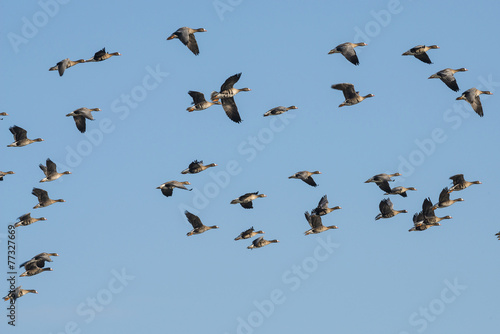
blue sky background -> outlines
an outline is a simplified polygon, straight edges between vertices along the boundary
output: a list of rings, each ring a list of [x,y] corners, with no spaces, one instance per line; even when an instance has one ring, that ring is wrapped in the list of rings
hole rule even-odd
[[[0,123],[0,171],[14,170],[1,184],[1,251],[4,255],[3,272],[7,273],[6,227],[26,212],[49,219],[16,230],[17,264],[41,252],[58,252],[49,272],[32,277],[17,278],[17,285],[38,290],[39,295],[27,295],[18,301],[16,324],[18,331],[94,333],[153,331],[177,333],[332,333],[492,333],[498,328],[499,270],[495,189],[499,189],[498,167],[500,71],[494,62],[500,50],[493,37],[499,32],[497,3],[471,5],[468,1],[440,1],[264,2],[216,0],[212,1],[167,2],[71,1],[54,7],[54,2],[2,2],[1,72],[3,97],[0,110],[10,113]],[[426,196],[436,202],[443,187],[450,185],[449,176],[459,173],[483,182],[451,196],[466,199],[435,214],[454,216],[428,231],[407,233]],[[243,72],[236,88],[252,88],[234,97],[244,122],[233,124],[219,106],[191,114],[185,110],[190,104],[189,89],[208,93],[219,88],[227,77]],[[362,183],[376,173],[403,173],[391,186],[412,186],[418,188],[406,198],[391,196],[395,208],[410,211],[394,218],[374,221],[383,192],[374,185]],[[307,224],[303,212],[312,209],[324,194],[343,209],[323,217],[325,225],[337,225],[340,229],[306,237]],[[88,59],[101,48],[123,54],[100,63],[79,64],[67,70],[62,78],[47,69],[63,59]],[[208,29],[196,35],[201,55],[195,56],[177,40],[164,40],[180,26]],[[363,96],[372,92],[376,96],[352,107],[337,108],[344,98],[331,84],[350,81]],[[280,239],[280,243],[249,251],[250,241],[232,241],[242,231],[252,226],[265,231],[265,239]],[[481,95],[485,117],[476,116],[468,103],[454,99],[471,86],[494,92],[492,96]],[[363,41],[369,45],[356,49],[361,65],[353,66],[339,54],[328,55],[328,50],[345,41]],[[66,114],[80,107],[99,108],[94,122],[87,122],[87,134],[81,134]],[[470,69],[456,75],[461,92],[454,93],[440,81],[426,78],[446,67]],[[37,166],[50,157],[60,169],[73,172],[56,182],[38,184],[43,175]],[[46,139],[23,148],[6,148],[13,140],[8,128],[15,124],[28,130],[28,137]],[[206,225],[220,225],[220,229],[186,238],[191,228],[182,212],[187,209],[198,215]],[[417,44],[438,44],[441,49],[428,52],[432,66],[401,54]],[[50,197],[68,201],[34,211],[33,186],[48,190]],[[194,191],[174,190],[174,196],[166,199],[156,187],[169,180],[190,181]],[[256,200],[252,211],[228,203],[242,194],[258,190],[268,197]],[[319,170],[317,189],[287,177],[300,170]],[[179,174],[195,158],[219,165],[197,175]],[[261,117],[267,110],[280,105],[295,105],[299,108],[277,117]],[[9,330],[4,303],[1,331]],[[9,287],[4,279],[0,290],[6,293]]]

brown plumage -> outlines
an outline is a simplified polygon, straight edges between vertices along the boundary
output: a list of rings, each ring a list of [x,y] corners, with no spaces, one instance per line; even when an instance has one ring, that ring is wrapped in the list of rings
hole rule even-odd
[[[255,232],[253,227],[250,228],[240,233],[240,235],[233,240],[235,240],[248,239],[258,234],[262,234],[266,233],[261,230]]]
[[[65,59],[59,62],[54,66],[50,68],[49,67],[49,71],[53,71],[58,70],[59,75],[62,76],[67,68],[68,68],[80,63],[84,63],[85,61],[84,59],[80,59],[76,61],[72,61],[68,58]]]
[[[277,243],[280,241],[275,239],[273,240],[265,240],[262,236],[254,240],[253,241],[251,245],[246,248],[250,249],[259,248],[263,247],[272,243]]]
[[[236,105],[234,100],[234,96],[238,93],[242,91],[251,91],[247,88],[238,89],[233,87],[236,82],[240,79],[242,73],[238,73],[230,77],[223,83],[219,92],[212,91],[211,96],[211,101],[217,101],[220,99],[227,116],[234,122],[239,123],[242,121],[240,116]]]
[[[57,168],[56,163],[52,162],[50,158],[49,158],[47,159],[46,160],[46,166],[42,165],[44,164],[39,164],[40,169],[44,172],[45,176],[46,177],[39,181],[40,182],[45,182],[57,180],[59,178],[63,175],[71,174],[71,172],[67,171],[60,173],[57,172]]]
[[[193,99],[192,106],[187,108],[186,110],[190,112],[195,111],[205,110],[206,109],[213,105],[221,105],[221,102],[217,101],[211,101],[213,102],[206,101],[206,100],[203,93],[195,91],[189,91],[188,93],[192,98]]]
[[[407,213],[407,210],[394,210],[393,208],[393,204],[390,200],[390,198],[384,199],[380,202],[379,207],[380,213],[375,217],[375,221],[381,218],[390,218],[400,213]]]
[[[15,174],[13,171],[9,171],[5,172],[0,171],[0,181],[3,181],[4,176],[8,175]]]
[[[15,301],[16,299],[21,297],[27,294],[28,293],[33,293],[37,294],[39,293],[35,290],[31,289],[22,289],[20,285],[19,287],[18,287],[14,290],[9,292],[9,294],[3,298],[6,301],[12,299]]]
[[[185,214],[189,222],[192,226],[193,230],[187,233],[187,236],[195,235],[196,234],[200,234],[211,229],[218,229],[219,227],[215,225],[213,226],[207,226],[203,225],[199,217],[191,213],[186,210]]]
[[[18,126],[15,125],[9,128],[9,129],[12,134],[14,138],[14,142],[6,147],[22,147],[32,143],[37,142],[43,141],[44,140],[40,138],[34,139],[28,139],[27,136],[27,131],[24,129]]]
[[[453,191],[459,191],[465,189],[470,186],[474,184],[483,184],[479,181],[474,181],[470,182],[465,180],[463,174],[458,174],[456,175],[450,177],[450,178],[453,182],[453,186],[450,188],[448,192],[450,193]]]
[[[428,79],[437,78],[444,82],[448,87],[454,91],[458,92],[460,90],[459,89],[458,85],[454,76],[454,73],[467,71],[467,69],[465,68],[455,69],[447,68],[445,69],[440,71],[430,76]]]
[[[257,198],[266,197],[268,197],[264,194],[258,194],[258,192],[253,192],[255,193],[247,193],[231,201],[230,204],[237,204],[239,203],[243,208],[248,209],[252,209],[253,207],[252,201]]]
[[[426,53],[428,50],[432,49],[436,49],[440,48],[436,45],[427,46],[423,45],[419,45],[414,47],[402,54],[403,56],[410,55],[411,55],[425,63],[429,64],[433,64],[432,63],[429,57]]]
[[[287,177],[290,179],[299,179],[310,185],[314,187],[318,186],[314,180],[313,181],[312,175],[317,174],[321,174],[321,172],[317,171],[312,172],[306,171],[300,171],[291,176]]]
[[[333,49],[328,52],[328,54],[340,53],[350,62],[355,65],[359,65],[359,61],[355,51],[354,48],[360,46],[365,46],[368,44],[364,43],[353,43],[347,42],[341,44],[337,46]]]
[[[353,85],[349,83],[342,83],[338,84],[335,84],[330,87],[333,89],[340,90],[342,91],[345,98],[345,101],[339,105],[339,107],[348,106],[354,105],[359,103],[364,100],[364,99],[369,98],[374,96],[374,94],[369,94],[364,96],[360,96],[359,94],[360,93],[355,91],[354,85]]]
[[[458,100],[465,100],[470,104],[473,109],[480,117],[484,116],[483,110],[479,95],[484,94],[488,95],[492,95],[493,94],[489,91],[481,91],[475,88],[471,88],[466,91],[462,93],[463,94],[459,97],[455,99]]]
[[[31,217],[30,212],[19,217],[18,218],[18,222],[15,223],[14,227],[25,226],[27,226],[34,223],[38,221],[42,221],[47,220],[45,217],[35,218]]]
[[[160,189],[163,195],[167,197],[168,197],[172,196],[174,187],[175,188],[183,189],[185,190],[192,191],[192,189],[189,189],[184,186],[186,185],[190,185],[190,182],[186,181],[181,182],[177,181],[171,181],[164,183],[155,189]]]
[[[103,48],[95,53],[93,57],[85,61],[86,62],[99,62],[108,59],[113,56],[120,56],[122,55],[118,52],[110,53],[106,52],[105,48]]]
[[[195,38],[194,33],[199,32],[205,32],[207,31],[203,28],[194,29],[187,27],[181,27],[167,38],[167,40],[169,40],[177,38],[192,51],[193,54],[197,55],[199,54],[199,50],[197,42]]]
[[[32,193],[32,194],[38,198],[39,203],[32,208],[35,209],[43,207],[46,207],[54,203],[59,202],[65,202],[65,200],[64,199],[60,199],[54,200],[49,198],[47,191],[44,190],[39,188],[33,188]]]
[[[207,165],[203,165],[203,161],[199,161],[195,160],[189,164],[188,168],[182,171],[181,174],[195,174],[203,171],[207,169],[208,168],[217,166],[217,164],[213,163]]]
[[[306,210],[305,215],[305,217],[309,224],[311,228],[305,232],[304,233],[305,235],[321,233],[330,229],[337,229],[338,227],[334,225],[330,226],[325,226],[322,224],[322,220],[320,216],[314,214],[310,215]]]
[[[311,211],[311,215],[315,215],[322,216],[327,214],[335,210],[341,209],[341,207],[340,206],[336,206],[331,208],[328,207],[329,201],[328,203],[327,195],[324,195],[320,200],[317,207]]]

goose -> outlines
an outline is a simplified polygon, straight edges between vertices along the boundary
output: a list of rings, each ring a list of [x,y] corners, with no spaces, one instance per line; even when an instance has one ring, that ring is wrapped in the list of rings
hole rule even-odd
[[[54,66],[50,68],[49,67],[49,71],[53,71],[58,70],[59,75],[62,76],[67,68],[68,68],[80,63],[84,63],[85,61],[84,59],[80,59],[76,61],[72,61],[68,58],[65,59],[59,62]]]
[[[26,270],[26,265],[28,265],[33,262],[40,268],[44,267],[45,266],[45,262],[53,262],[51,258],[51,256],[60,256],[56,253],[48,253],[45,252],[38,254],[33,257],[29,260],[22,263],[18,268],[25,267]]]
[[[208,31],[203,28],[194,29],[187,27],[181,27],[167,38],[167,40],[171,40],[177,38],[193,52],[193,54],[197,55],[199,54],[199,50],[197,42],[195,38],[194,33],[199,32],[204,32]]]
[[[187,181],[180,182],[176,181],[170,181],[165,183],[164,183],[155,189],[160,189],[163,195],[167,197],[168,197],[172,196],[174,187],[175,188],[183,189],[185,190],[192,191],[192,189],[188,189],[183,185],[189,185],[191,184]]]
[[[237,83],[240,78],[242,73],[238,73],[228,78],[222,85],[219,92],[212,91],[211,95],[211,99],[213,102],[216,101],[221,100],[222,106],[225,111],[227,116],[234,122],[239,123],[242,121],[240,116],[236,105],[234,100],[234,96],[238,93],[242,91],[252,91],[248,88],[237,89],[233,87],[235,83]]]
[[[248,209],[252,209],[253,207],[252,201],[257,198],[268,197],[264,194],[258,194],[258,192],[253,192],[255,193],[247,193],[231,201],[230,204],[237,204],[239,203],[243,208]]]
[[[219,227],[215,225],[213,226],[207,226],[203,225],[199,217],[191,213],[186,210],[185,214],[189,222],[192,226],[193,230],[187,233],[187,236],[195,235],[196,234],[200,234],[211,229],[218,229]]]
[[[45,271],[53,271],[53,269],[49,267],[42,268],[38,267],[37,263],[40,261],[32,261],[34,262],[29,262],[24,265],[26,271],[19,276],[19,277],[32,276],[36,275]]]
[[[483,110],[479,95],[484,94],[488,95],[492,95],[493,93],[489,91],[482,91],[475,88],[471,88],[466,91],[462,93],[463,94],[459,97],[455,99],[458,100],[466,100],[469,104],[470,102],[472,109],[481,117],[485,116],[484,115]]]
[[[3,181],[4,176],[12,174],[16,174],[12,171],[10,171],[4,172],[0,171],[0,181]]]
[[[341,209],[341,207],[340,206],[336,206],[331,208],[328,207],[329,201],[328,203],[327,195],[324,195],[320,200],[317,207],[311,211],[311,214],[314,215],[322,216],[327,214],[335,210]]]
[[[400,213],[406,213],[409,211],[405,210],[394,210],[393,208],[393,204],[390,200],[389,198],[382,200],[379,205],[380,213],[375,217],[375,221],[381,218],[390,218]]]
[[[94,119],[91,113],[93,111],[101,111],[101,109],[97,108],[93,108],[91,109],[83,107],[75,110],[65,116],[68,117],[73,116],[77,129],[83,134],[86,130],[86,123],[85,119],[94,120]]]
[[[30,212],[19,217],[18,218],[18,222],[15,223],[14,227],[25,226],[27,226],[34,223],[38,221],[43,221],[48,220],[44,217],[36,218],[31,217]]]
[[[86,62],[98,62],[103,61],[113,56],[121,56],[120,52],[108,53],[104,50],[106,49],[104,48],[95,53],[93,57],[85,61]]]
[[[403,197],[407,197],[407,191],[416,191],[417,189],[413,187],[408,187],[408,188],[400,186],[392,188],[389,185],[388,181],[384,181],[377,184],[381,190],[387,192],[383,195],[400,195]]]
[[[207,165],[203,165],[203,161],[199,161],[195,160],[189,164],[188,168],[182,171],[181,174],[195,174],[203,171],[207,169],[208,168],[217,166],[217,164],[213,163]]]
[[[353,85],[349,83],[342,83],[338,84],[331,85],[331,89],[342,90],[343,94],[345,98],[345,101],[339,105],[339,107],[348,106],[354,105],[361,102],[362,101],[367,98],[374,97],[374,94],[369,94],[364,96],[360,96],[359,94],[360,93],[355,91],[354,85]]]
[[[494,235],[496,235],[498,240],[500,240],[500,232],[499,232]]]
[[[8,116],[8,113],[4,112],[0,112],[0,116]],[[3,118],[0,118],[0,120],[3,120]]]
[[[264,234],[265,232],[261,230],[257,231],[254,231],[253,225],[252,227],[240,233],[240,235],[234,239],[235,241],[243,239],[248,239],[258,234]]]
[[[338,227],[334,225],[330,226],[325,226],[322,224],[322,220],[320,216],[315,214],[311,215],[306,210],[305,215],[306,219],[311,227],[312,228],[303,233],[306,235],[319,233],[332,229],[338,229]]]
[[[453,199],[455,200],[450,200],[450,193],[448,187],[444,187],[439,196],[439,202],[434,205],[433,208],[434,209],[438,208],[442,208],[450,206],[456,202],[460,201],[464,201],[465,200],[461,198]]]
[[[313,181],[312,175],[317,174],[321,174],[321,172],[317,171],[312,172],[306,171],[300,171],[291,176],[287,177],[290,179],[299,179],[303,181],[309,185],[316,187],[318,186],[314,180]]]
[[[64,199],[60,199],[54,200],[49,198],[47,191],[44,190],[39,188],[33,188],[32,193],[32,194],[38,198],[39,203],[32,208],[35,209],[49,206],[50,205],[57,202],[65,202],[65,200]]]
[[[428,222],[424,217],[422,211],[414,214],[413,219],[414,225],[410,230],[409,228],[409,232],[414,231],[423,231],[433,226],[440,226],[441,224],[437,222],[433,223]]]
[[[447,68],[445,69],[440,71],[430,76],[428,79],[436,78],[441,79],[441,81],[445,83],[449,88],[456,92],[459,92],[459,88],[456,80],[454,76],[455,73],[460,72],[469,71],[465,68],[455,69]]]
[[[355,51],[354,48],[360,46],[365,46],[368,44],[364,43],[353,43],[347,42],[341,44],[337,46],[333,49],[328,52],[328,54],[340,53],[350,62],[355,65],[359,65],[359,61]]]
[[[40,169],[42,170],[46,177],[39,181],[40,182],[45,182],[57,180],[59,178],[63,175],[71,174],[71,172],[67,171],[66,171],[62,173],[58,173],[56,169],[56,163],[52,162],[50,158],[49,158],[47,159],[46,160],[46,166],[42,165],[44,164],[39,164]]]
[[[459,174],[452,176],[448,179],[450,179],[453,181],[453,185],[449,190],[448,192],[450,193],[453,191],[459,191],[465,189],[470,186],[474,184],[483,184],[479,181],[475,181],[469,182],[470,181],[465,181],[463,174]]]
[[[193,101],[192,106],[187,108],[186,110],[190,112],[195,111],[199,111],[204,110],[208,108],[213,105],[221,105],[221,102],[217,101],[211,101],[213,102],[206,101],[206,100],[203,93],[195,91],[189,91],[188,94],[192,97]]]
[[[294,109],[298,109],[297,107],[292,105],[293,106],[288,107],[280,106],[273,108],[269,110],[265,113],[263,115],[264,117],[269,116],[275,115],[279,115],[288,111],[289,110]]]
[[[378,174],[372,177],[363,183],[369,183],[373,182],[377,184],[382,182],[384,181],[393,182],[392,177],[399,176],[401,176],[401,174],[396,172],[396,173],[391,174],[387,174],[383,173],[382,174]]]
[[[448,215],[443,217],[439,217],[435,216],[434,210],[432,202],[430,198],[426,198],[423,203],[422,206],[422,210],[425,222],[428,224],[434,224],[438,223],[442,220],[447,219],[452,219],[452,217]]]
[[[402,54],[403,56],[410,55],[411,55],[425,63],[429,64],[433,64],[432,63],[426,52],[431,49],[438,49],[440,48],[436,45],[427,46],[423,45],[419,45],[414,47]]]
[[[265,240],[262,236],[258,238],[254,240],[253,240],[251,245],[246,248],[250,249],[259,248],[263,247],[272,243],[277,243],[280,241],[275,239],[273,240]]]
[[[35,142],[39,142],[44,141],[44,140],[40,138],[33,139],[28,139],[27,136],[27,131],[24,129],[18,126],[15,125],[9,128],[9,129],[12,134],[14,138],[14,142],[6,147],[21,147]]]
[[[21,297],[27,294],[28,293],[33,293],[37,294],[39,293],[35,290],[31,289],[24,289],[20,288],[23,286],[19,286],[14,290],[9,292],[9,294],[3,298],[6,301],[11,299],[15,301],[16,299]]]

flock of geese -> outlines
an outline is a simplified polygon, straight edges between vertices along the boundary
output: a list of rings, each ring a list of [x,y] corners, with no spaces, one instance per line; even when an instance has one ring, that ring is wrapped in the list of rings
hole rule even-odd
[[[234,86],[240,79],[242,73],[237,73],[226,79],[218,92],[212,91],[208,102],[203,93],[195,91],[188,92],[193,101],[191,106],[187,108],[188,112],[204,110],[215,105],[221,105],[229,119],[237,124],[242,122],[234,97],[237,93],[250,91],[250,88],[235,88]],[[437,217],[434,211],[439,208],[444,208],[464,199],[450,199],[450,193],[465,189],[473,184],[480,184],[480,181],[468,182],[461,173],[450,177],[454,186],[444,188],[440,193],[438,203],[432,204],[430,198],[426,198],[422,205],[422,210],[413,216],[413,227],[408,231],[423,231],[433,226],[439,226],[442,219],[451,219],[451,216]],[[338,228],[336,225],[324,226],[322,220],[325,215],[342,208],[340,206],[330,207],[326,194],[320,200],[316,208],[305,212],[305,217],[310,228],[303,233],[306,235],[315,234]],[[397,187],[391,188],[389,183],[400,173],[378,174],[367,180],[366,183],[375,183],[387,195],[397,195],[408,197],[407,192],[417,190],[412,187]],[[100,62],[115,56],[121,56],[119,52],[109,53],[103,48],[95,53],[93,57],[87,60],[81,59],[73,61],[68,58],[62,60],[48,70],[57,71],[61,77],[67,69],[78,64],[90,62]],[[20,277],[36,275],[45,271],[52,271],[52,268],[45,267],[46,262],[52,262],[51,256],[58,256],[58,253],[40,253],[20,265],[26,270]],[[182,27],[170,35],[167,40],[178,39],[195,55],[199,55],[199,48],[194,33],[207,31],[203,28],[195,29]],[[332,89],[342,91],[345,99],[338,107],[356,105],[374,94],[359,95],[352,83],[339,83],[331,86]],[[481,118],[484,114],[479,95],[484,94],[492,95],[490,91],[482,91],[471,87],[455,99],[467,101]],[[454,73],[468,71],[464,68],[454,69],[446,68],[430,76],[429,79],[439,79],[455,92],[460,91]],[[368,45],[364,43],[343,43],[330,50],[328,54],[340,53],[352,64],[359,65],[359,60],[354,48]],[[101,109],[98,108],[79,108],[65,116],[73,117],[77,128],[83,134],[86,130],[86,120],[94,120],[92,113]],[[28,139],[26,130],[15,125],[9,128],[15,141],[7,147],[21,147],[44,140],[40,138]],[[403,53],[402,56],[412,56],[427,64],[432,64],[427,51],[440,48],[435,45],[428,46],[418,45]],[[57,172],[56,164],[48,158],[45,165],[39,165],[45,176],[40,182],[51,182],[71,172],[67,171],[61,173]],[[193,228],[186,236],[200,234],[219,226],[205,226],[199,217],[185,210],[186,218]],[[395,210],[390,199],[386,198],[379,203],[380,212],[374,219],[391,218],[400,213],[407,213],[407,210]],[[64,199],[51,199],[45,190],[33,187],[32,194],[38,198],[38,203],[33,209],[46,207],[57,202],[64,202]],[[191,191],[185,186],[191,184],[187,181],[180,182],[175,180],[164,183],[157,187],[166,198],[172,196],[175,188]],[[267,196],[258,192],[251,192],[240,196],[229,203],[239,204],[245,209],[252,209],[254,200]],[[180,174],[195,174],[217,165],[215,163],[204,165],[202,161],[195,160]],[[313,187],[318,186],[311,176],[321,172],[300,171],[289,177],[289,179],[298,179]],[[26,226],[46,219],[45,217],[33,218],[29,212],[19,217],[14,227]],[[3,300],[14,300],[28,293],[37,293],[37,290],[25,290],[19,286],[7,295]],[[253,226],[239,234],[234,240],[249,239],[265,233],[261,230],[255,231]],[[276,240],[267,240],[260,236],[253,240],[248,249],[260,248],[280,241]],[[271,109],[262,116],[276,116],[298,107],[292,105],[288,107],[280,106]],[[14,174],[14,171],[0,172],[0,182],[7,175]],[[0,116],[9,116],[4,111]],[[495,235],[500,239],[500,232]]]

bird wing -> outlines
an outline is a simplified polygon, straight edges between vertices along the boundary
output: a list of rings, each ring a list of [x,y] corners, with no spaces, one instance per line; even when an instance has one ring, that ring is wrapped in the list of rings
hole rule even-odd
[[[47,167],[42,164],[39,164],[40,169],[41,169],[46,176],[48,176]]]
[[[239,73],[232,76],[227,79],[226,80],[221,87],[221,89],[220,91],[222,92],[231,88],[233,88],[233,86],[240,78],[242,73]]]
[[[195,38],[194,34],[189,34],[189,40],[187,44],[187,46],[193,53],[193,54],[197,55],[199,54],[199,50],[197,42]]]
[[[432,64],[432,62],[426,52],[422,52],[414,55],[415,57],[423,62],[428,64]]]
[[[252,209],[253,207],[253,203],[252,201],[248,201],[250,202],[240,203],[240,204],[243,208],[248,209]]]
[[[255,246],[259,246],[259,245],[263,240],[263,236],[260,236],[260,237],[254,240],[253,240],[252,244]]]
[[[313,186],[314,187],[318,186],[317,185],[315,181],[313,180],[312,176],[307,177],[309,178],[303,179],[302,180],[309,185]]]
[[[468,96],[466,95],[467,100],[471,105],[473,109],[479,116],[483,117],[483,115],[484,115],[482,106],[479,95],[475,95],[471,94]]]
[[[84,133],[86,130],[86,124],[85,117],[83,116],[73,116],[77,129],[82,133]]]
[[[44,190],[39,188],[33,188],[32,193],[34,195],[38,198],[39,202],[43,202],[48,200],[49,198],[47,191]]]
[[[189,42],[189,32],[188,28],[184,27],[183,27],[181,28],[180,28],[174,33],[184,45],[187,45]]]
[[[452,180],[454,185],[459,184],[465,182],[465,180],[463,174],[456,174],[458,175],[450,176],[452,177],[448,178]]]
[[[106,54],[105,48],[104,48],[100,50],[95,53],[93,58],[95,61],[99,61],[104,60],[103,58]]]
[[[343,56],[354,65],[359,65],[359,61],[355,51],[353,47],[349,45],[345,45],[340,48],[340,50]]]
[[[19,221],[23,221],[27,219],[31,218],[30,213],[26,213],[28,214],[25,214],[19,217],[18,218]]]
[[[310,218],[310,224],[312,228],[317,228],[321,226],[322,226],[322,220],[320,216],[318,215],[311,215]]]
[[[392,190],[388,182],[384,180],[384,181],[376,183],[377,184],[379,188],[387,193],[392,193]]]
[[[340,84],[336,84],[331,86],[331,88],[339,90],[342,90],[344,96],[346,100],[349,99],[353,98],[357,96],[357,94],[354,88],[354,85],[347,83],[342,83]]]
[[[225,98],[221,99],[222,106],[225,111],[227,116],[234,122],[239,123],[242,121],[238,111],[238,109],[236,105],[233,97],[229,97],[231,98]]]
[[[61,61],[57,64],[58,68],[59,75],[62,76],[64,73],[65,69],[69,67],[69,60],[68,58]]]
[[[168,197],[172,196],[173,192],[173,188],[169,187],[165,187],[167,188],[161,188],[161,191],[164,196]]]
[[[389,200],[391,199],[385,199],[380,202],[379,207],[380,211],[383,215],[391,213],[393,208],[393,203]]]
[[[46,166],[48,174],[53,174],[57,173],[56,166],[56,165],[51,159],[47,159],[46,162],[47,166]]]
[[[423,203],[422,206],[422,210],[424,217],[430,217],[435,216],[434,211],[432,208],[433,205],[431,200],[429,199],[431,198],[426,198]]]
[[[441,80],[451,89],[456,92],[460,91],[456,80],[453,74],[449,71],[441,71],[437,73],[439,75]]]
[[[445,202],[449,200],[450,198],[450,194],[447,192],[449,191],[448,187],[444,187],[439,196],[439,203]]]
[[[194,228],[198,228],[202,226],[204,226],[203,225],[199,217],[191,213],[186,210],[185,213],[186,216],[189,222],[193,227]]]
[[[188,93],[193,99],[193,104],[195,104],[195,105],[206,101],[206,100],[203,93],[195,91],[189,91]]]
[[[328,204],[329,204],[327,197],[327,195],[324,195],[320,200],[317,207],[323,209],[324,209],[328,208]]]
[[[9,128],[9,129],[12,134],[13,134],[15,142],[23,139],[27,139],[27,131],[24,129],[15,125]]]

